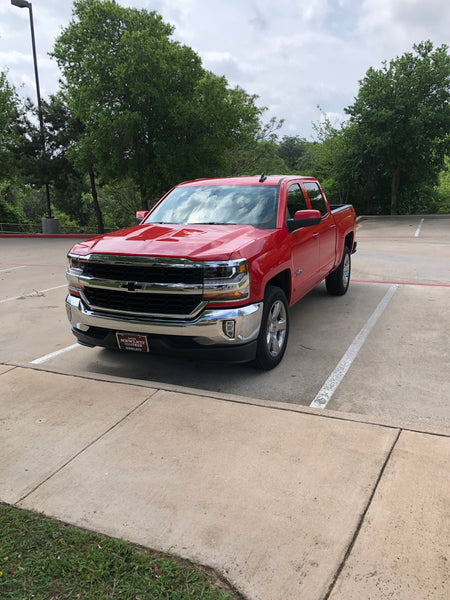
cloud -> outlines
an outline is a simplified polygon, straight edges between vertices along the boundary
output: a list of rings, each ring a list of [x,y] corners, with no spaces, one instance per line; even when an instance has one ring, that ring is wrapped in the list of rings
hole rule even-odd
[[[450,5],[447,0],[388,0],[364,0],[361,7],[360,19],[358,25],[358,32],[362,39],[366,40],[367,45],[383,60],[389,60],[412,49],[413,44],[429,39],[433,40],[435,47],[448,42],[450,27]]]
[[[231,87],[238,85],[248,92],[260,96],[259,105],[268,107],[267,118],[274,116],[285,119],[284,132],[305,137],[313,136],[312,122],[320,119],[318,103],[327,114],[342,115],[358,93],[358,81],[362,79],[369,67],[380,68],[382,62],[411,51],[413,44],[430,38],[436,46],[448,41],[450,28],[450,3],[446,0],[321,0],[185,0],[118,0],[120,5],[158,11],[167,23],[175,27],[173,38],[193,48],[200,56],[205,67],[219,76],[225,75]],[[0,68],[7,66],[10,70],[8,77],[12,84],[33,80],[33,72],[27,10],[9,6],[9,2],[0,4]],[[62,27],[69,23],[71,16],[71,3],[67,0],[48,0],[44,3],[36,1],[33,6],[41,83],[43,96],[57,90],[58,66],[46,56]],[[34,97],[35,91],[31,85],[24,90],[27,95]]]

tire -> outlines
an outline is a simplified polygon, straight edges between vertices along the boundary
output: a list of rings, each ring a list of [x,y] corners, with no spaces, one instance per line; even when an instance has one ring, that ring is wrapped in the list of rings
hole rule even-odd
[[[351,267],[351,257],[349,248],[345,245],[340,265],[326,277],[326,287],[329,294],[337,296],[344,295],[347,291],[350,283]]]
[[[273,286],[268,286],[265,291],[263,312],[257,347],[255,362],[255,366],[263,370],[268,370],[272,369],[279,364],[282,359],[286,349],[289,331],[289,312],[287,300],[284,293],[280,288]]]

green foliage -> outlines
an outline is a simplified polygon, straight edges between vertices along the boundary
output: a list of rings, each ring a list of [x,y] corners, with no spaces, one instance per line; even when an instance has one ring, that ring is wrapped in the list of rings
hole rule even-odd
[[[283,160],[289,173],[299,173],[301,161],[310,146],[310,142],[308,142],[304,139],[297,136],[284,136],[279,144],[278,143],[277,152],[278,156]]]
[[[352,126],[348,131],[347,141],[350,146],[349,155],[353,155],[358,170],[372,180],[367,183],[379,201],[376,180],[390,178],[391,190],[391,212],[396,213],[399,189],[409,195],[420,185],[433,184],[443,166],[444,158],[450,151],[450,57],[446,44],[434,50],[431,42],[427,41],[414,46],[415,54],[409,53],[383,64],[383,69],[377,70],[370,68],[361,83],[358,95],[353,105],[346,109]]]
[[[253,131],[246,140],[228,152],[221,170],[216,174],[220,176],[235,175],[247,175],[267,173],[287,173],[287,167],[284,161],[280,156],[278,152],[278,141],[277,132],[281,127],[284,122],[273,117],[268,123],[264,124],[260,123]]]
[[[129,543],[85,531],[8,506],[0,505],[0,597],[4,600],[75,598],[82,600],[135,600],[139,598],[164,598],[168,600],[231,600],[231,596],[218,587],[213,587],[206,574],[193,566],[135,547]]]
[[[14,178],[17,173],[17,166],[14,155],[14,147],[21,135],[21,129],[23,109],[21,105],[15,89],[8,81],[6,72],[0,70],[0,180]]]
[[[104,217],[104,225],[106,229],[113,229],[115,230],[128,227],[135,225],[135,213],[140,207],[140,196],[139,191],[132,181],[123,181],[99,186],[98,191],[98,199],[101,210]],[[90,227],[95,227],[94,215],[91,215]]]
[[[298,162],[298,170],[304,175],[314,176],[319,179],[330,203],[344,203],[350,201],[350,191],[351,187],[348,175],[343,174],[347,172],[346,165],[347,157],[344,136],[344,130],[333,127],[326,115],[322,114],[320,122],[313,124],[318,140],[314,142],[303,142],[303,152]]]
[[[21,196],[22,189],[16,184],[8,180],[0,181],[0,223],[27,223],[27,218],[23,209],[23,204]]]
[[[435,212],[439,214],[446,214],[450,213],[450,158],[448,155],[445,160],[445,166],[444,170],[440,173],[438,185],[434,187],[433,193],[433,197],[435,198],[437,205],[437,209]]]
[[[72,20],[56,41],[53,55],[64,73],[67,102],[74,115],[83,122],[84,130],[71,151],[71,158],[78,169],[85,172],[94,167],[104,181],[132,179],[138,187],[144,202],[181,180],[215,174],[220,171],[227,153],[251,137],[258,124],[261,110],[257,108],[253,98],[240,89],[228,90],[226,80],[204,70],[199,57],[193,50],[170,39],[173,29],[155,12],[122,7],[110,0],[75,0]]]

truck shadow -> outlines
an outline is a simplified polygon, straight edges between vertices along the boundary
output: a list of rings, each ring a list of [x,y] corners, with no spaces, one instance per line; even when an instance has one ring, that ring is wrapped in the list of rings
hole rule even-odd
[[[92,355],[86,365],[86,370],[94,373],[130,379],[136,379],[159,385],[172,385],[207,391],[274,401],[302,404],[309,404],[350,343],[357,330],[355,326],[355,307],[359,305],[365,286],[355,285],[341,298],[329,297],[324,284],[320,284],[299,302],[290,309],[290,334],[286,353],[280,365],[271,371],[261,371],[248,364],[227,364],[158,355],[100,349],[91,350]]]

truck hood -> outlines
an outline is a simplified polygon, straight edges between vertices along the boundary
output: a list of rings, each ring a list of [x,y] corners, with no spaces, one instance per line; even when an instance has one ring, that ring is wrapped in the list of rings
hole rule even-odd
[[[98,254],[144,256],[183,257],[192,260],[227,260],[241,249],[249,244],[267,237],[268,231],[260,230],[248,225],[204,225],[151,224],[134,227],[91,239],[77,244],[72,248],[71,252],[79,255]]]

